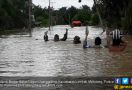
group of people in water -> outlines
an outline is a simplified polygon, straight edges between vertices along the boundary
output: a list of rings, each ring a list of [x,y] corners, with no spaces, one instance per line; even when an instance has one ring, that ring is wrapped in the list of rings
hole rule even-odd
[[[61,41],[59,40],[64,41],[68,40],[67,39],[68,33],[68,29],[66,29],[66,33],[65,33],[63,38],[61,39],[59,39],[59,35],[57,34],[54,35],[54,41],[56,42],[57,41]],[[48,38],[48,34],[47,36],[48,31],[47,30],[44,34],[44,41],[49,41]]]
[[[66,27],[66,31],[63,37],[64,38],[59,39],[59,35],[57,34],[54,35],[54,40],[55,42],[60,41],[66,41],[68,36],[68,29]],[[73,42],[74,44],[78,44],[81,43],[80,37],[79,36],[75,36]],[[44,41],[49,41],[48,38],[48,34],[47,36],[48,31],[44,32]]]
[[[109,45],[106,46],[108,47],[110,45],[114,46],[118,46],[123,44],[124,42],[122,39],[123,35],[119,29],[115,29],[117,30],[114,30],[107,34],[107,36],[108,36],[112,39],[109,41]],[[89,34],[88,26],[86,26],[85,37],[85,39],[83,43],[83,48],[99,47],[103,47],[100,45],[102,44],[102,40],[99,36],[95,38],[94,43],[95,44],[93,47],[87,39]],[[66,31],[63,37],[64,38],[59,39],[59,35],[57,34],[54,35],[54,40],[55,42],[60,41],[66,41],[68,36],[68,29],[66,29]],[[78,44],[81,43],[80,37],[79,36],[75,36],[73,42],[74,44]],[[47,30],[44,34],[44,41],[48,41],[48,34],[47,36],[48,31]]]

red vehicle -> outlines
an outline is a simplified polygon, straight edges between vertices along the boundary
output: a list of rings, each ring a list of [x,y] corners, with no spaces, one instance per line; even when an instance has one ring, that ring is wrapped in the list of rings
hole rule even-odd
[[[72,23],[72,27],[79,26],[83,25],[82,24],[81,21],[77,20],[73,20]]]

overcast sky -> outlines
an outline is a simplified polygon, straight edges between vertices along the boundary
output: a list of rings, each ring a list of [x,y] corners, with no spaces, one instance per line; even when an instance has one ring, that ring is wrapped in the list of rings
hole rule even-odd
[[[81,4],[80,2],[79,4],[78,0],[51,0],[51,6],[52,6],[56,9],[58,9],[62,7],[67,7],[74,6],[78,8],[82,6],[83,5],[87,5],[91,7],[93,6],[93,0],[82,0]],[[44,8],[44,7],[48,7],[49,3],[49,0],[33,0],[33,2],[35,5],[39,5]]]

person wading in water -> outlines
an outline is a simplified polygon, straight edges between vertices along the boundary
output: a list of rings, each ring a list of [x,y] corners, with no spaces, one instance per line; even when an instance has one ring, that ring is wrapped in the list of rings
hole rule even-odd
[[[48,34],[47,36],[48,31],[47,31],[45,32],[44,33],[44,41],[48,41]]]
[[[65,32],[63,39],[62,37],[61,41],[66,41],[68,34],[68,29],[66,29],[66,34]]]

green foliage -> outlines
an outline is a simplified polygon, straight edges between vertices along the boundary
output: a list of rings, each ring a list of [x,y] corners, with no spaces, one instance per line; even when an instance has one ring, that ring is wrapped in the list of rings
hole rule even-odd
[[[95,5],[94,4],[91,10],[87,5],[84,5],[80,8],[75,8],[74,6],[68,7],[70,8],[63,7],[58,10],[51,9],[51,21],[53,25],[56,24],[69,24],[73,21],[71,20],[79,20],[84,23],[87,22],[91,25],[99,25],[100,23],[98,15],[96,10],[96,6],[98,8],[104,23],[109,27],[120,28],[128,30],[131,30],[130,32],[132,32],[132,4],[132,0],[97,0],[97,6]],[[28,19],[28,0],[0,0],[0,29],[4,29],[19,28],[27,27]],[[48,26],[49,20],[49,12],[48,8],[43,8],[39,6],[34,6],[33,11],[32,9],[33,14],[35,17],[36,23],[42,24],[40,25],[42,26]]]
[[[48,24],[48,17],[49,19],[48,14],[48,9],[44,8],[44,9],[39,6],[34,6],[33,13],[35,17],[36,22],[40,22],[41,24],[41,26],[47,26]]]
[[[42,24],[40,25],[44,26],[48,26],[48,22],[49,24],[48,19],[43,19]]]
[[[27,27],[28,23],[28,0],[0,0],[0,28],[3,29],[20,28]],[[80,20],[82,22],[92,22],[90,21],[94,19],[91,19],[92,12],[90,8],[86,5],[83,5],[82,7],[78,9],[73,6],[72,6],[69,8],[63,7],[58,10],[51,9],[51,19],[52,25],[57,24],[67,24],[71,23],[73,19]],[[49,9],[40,7],[41,6],[33,6],[33,8],[32,12],[35,18],[36,23],[34,24],[40,24],[37,26],[48,26],[49,20]],[[98,21],[94,20],[94,25],[96,21],[97,22]]]
[[[79,20],[83,23],[88,22],[90,22],[91,18],[91,12],[92,12],[88,6],[87,5],[83,5],[82,7],[78,9],[73,6],[71,6],[71,7],[67,9],[66,7],[60,8],[58,11],[60,18],[60,19],[64,21],[62,24],[69,24],[70,21],[70,24],[72,20]]]
[[[92,15],[91,22],[92,25],[98,25],[99,23],[99,18],[97,14],[96,13]]]
[[[26,9],[25,4],[26,3],[25,0],[0,0],[0,29],[8,29],[17,28],[21,28],[25,26],[26,26],[26,22],[25,22],[28,17],[27,18],[25,7]]]
[[[92,12],[90,8],[91,7],[86,6],[88,5],[83,5],[82,7],[78,9],[73,6],[69,7],[70,8],[63,7],[58,10],[53,10],[53,9],[51,10],[52,14],[51,13],[52,20],[51,18],[52,25],[59,24],[69,24],[73,21],[71,20],[80,20],[85,26],[86,21],[87,22],[91,24],[93,24],[90,22],[93,22],[94,25],[98,25],[99,20],[97,14],[95,17],[95,14],[93,18],[92,16]],[[49,14],[48,9],[44,8],[46,9],[44,9],[39,6],[35,6],[33,10],[35,17],[35,18],[37,22],[41,22],[42,25],[47,26],[49,17],[48,16]],[[93,19],[95,21],[92,21]]]
[[[69,13],[71,20],[78,12],[77,8],[73,7],[75,6],[70,6],[72,7],[68,8],[67,13]]]
[[[91,11],[89,7],[85,5],[83,5],[81,9],[79,9],[77,14],[75,15],[73,19],[78,20],[80,20],[82,22],[89,22],[91,18]]]
[[[98,2],[98,8],[100,8],[100,12],[102,17],[104,20],[105,21],[106,21],[107,26],[115,28],[120,28],[124,29],[129,30],[132,28],[132,0],[97,0]],[[95,4],[93,7],[93,11],[95,11]]]

